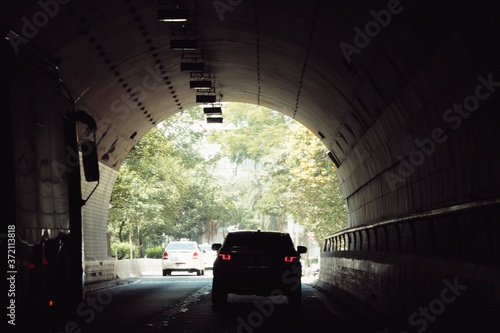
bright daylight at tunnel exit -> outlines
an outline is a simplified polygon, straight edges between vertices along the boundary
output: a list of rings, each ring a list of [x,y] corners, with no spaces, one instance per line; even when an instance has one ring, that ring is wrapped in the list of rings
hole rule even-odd
[[[334,1],[191,0],[23,0],[5,3],[0,14],[0,90],[7,127],[4,135],[6,220],[0,238],[5,257],[4,331],[71,332],[233,332],[237,333],[334,331],[350,333],[479,332],[496,327],[500,304],[500,164],[500,137],[496,128],[500,118],[500,25],[493,1],[409,0]]]
[[[111,195],[108,228],[112,256],[118,259],[141,258],[161,258],[169,240],[189,239],[208,244],[222,241],[229,230],[273,230],[291,233],[295,243],[305,243],[312,250],[303,259],[309,268],[311,261],[316,267],[319,263],[319,240],[347,227],[345,206],[335,174],[335,166],[328,157],[326,148],[317,137],[303,126],[281,113],[253,105],[238,103],[224,103],[224,123],[208,123],[201,107],[181,112],[162,122],[144,136],[133,149],[121,167]]]

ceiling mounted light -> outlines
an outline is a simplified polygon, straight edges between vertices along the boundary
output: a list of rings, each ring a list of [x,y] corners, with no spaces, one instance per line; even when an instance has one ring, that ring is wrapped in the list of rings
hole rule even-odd
[[[157,13],[158,17],[158,21],[169,22],[186,22],[188,19],[188,10],[186,9],[177,8],[173,9],[158,9]]]
[[[212,88],[212,80],[191,80],[190,83],[190,88],[198,90],[208,90]]]
[[[193,51],[197,49],[198,45],[198,41],[195,39],[171,39],[170,42],[170,46],[171,50],[189,51]]]
[[[203,41],[200,40],[198,47],[194,50],[182,50],[181,57],[181,62],[180,66],[182,71],[205,72],[204,53]],[[200,75],[200,73],[197,74]],[[190,76],[193,77],[193,75]]]
[[[216,96],[214,95],[196,95],[196,102],[199,103],[215,103],[216,101]]]
[[[222,114],[222,110],[221,107],[205,107],[203,110],[205,115],[220,115]]]
[[[223,118],[221,117],[208,117],[206,118],[207,122],[208,123],[223,123]]]
[[[187,0],[158,0],[158,4],[157,17],[159,21],[168,22],[184,22],[188,21],[189,14]]]
[[[181,62],[180,67],[181,71],[203,71],[205,70],[205,66],[204,62]]]

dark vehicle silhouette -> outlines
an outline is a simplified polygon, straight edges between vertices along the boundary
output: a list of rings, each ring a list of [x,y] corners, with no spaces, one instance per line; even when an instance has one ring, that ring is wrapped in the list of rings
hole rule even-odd
[[[217,259],[215,260],[213,269],[212,302],[215,306],[226,303],[229,293],[244,295],[275,296],[286,296],[290,305],[294,307],[301,307],[301,283],[302,267],[300,261],[300,254],[308,252],[305,246],[298,246],[296,250],[289,233],[270,231],[238,231],[229,233],[226,237],[223,244],[217,243],[212,244],[212,249],[218,251]]]

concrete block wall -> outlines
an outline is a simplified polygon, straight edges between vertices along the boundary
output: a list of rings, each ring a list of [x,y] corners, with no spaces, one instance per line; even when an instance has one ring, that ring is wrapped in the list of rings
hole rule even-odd
[[[85,261],[85,284],[89,285],[104,281],[112,280],[116,278],[115,269],[115,260],[111,259],[109,260],[103,260],[99,261],[97,260],[93,260]]]
[[[139,259],[131,259],[115,260],[114,271],[116,276],[122,279],[133,277],[144,276],[162,276],[162,259],[157,259],[141,258]]]

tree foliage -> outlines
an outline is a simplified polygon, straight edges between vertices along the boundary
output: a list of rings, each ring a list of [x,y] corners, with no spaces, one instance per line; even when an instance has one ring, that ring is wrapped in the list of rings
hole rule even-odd
[[[229,130],[221,131],[211,136],[212,141],[221,144],[223,153],[236,163],[241,163],[246,159],[259,161],[261,168],[256,175],[253,190],[249,193],[259,193],[251,203],[251,209],[268,217],[267,224],[261,223],[262,227],[274,228],[278,230],[283,229],[286,217],[290,216],[315,234],[316,239],[320,240],[325,236],[346,227],[346,210],[335,173],[336,169],[327,156],[327,149],[319,139],[302,125],[283,115],[265,108],[243,104],[232,103],[225,111],[224,120]]]
[[[170,119],[148,132],[132,150],[122,165],[112,192],[110,212],[109,227],[113,242],[131,241],[139,247],[141,256],[145,255],[147,248],[163,245],[167,239],[188,238],[198,240],[213,228],[212,224],[224,219],[231,214],[232,201],[222,194],[212,175],[214,160],[206,160],[201,156],[197,147],[205,136],[204,130],[194,125],[199,122],[200,110],[195,109]]]
[[[232,162],[241,163],[247,159],[259,161],[264,157],[272,154],[274,150],[284,148],[286,141],[283,140],[286,136],[289,127],[292,121],[281,113],[264,108],[240,103],[231,103],[225,108],[224,117],[224,122],[235,129],[216,132],[212,133],[211,140],[222,144],[222,150],[224,155],[229,157]]]
[[[287,157],[286,164],[289,168],[289,190],[286,201],[287,209],[295,218],[310,229],[320,239],[347,226],[346,221],[346,209],[335,172],[336,168],[328,157],[326,148],[314,134],[301,126],[294,126],[293,133],[290,143],[294,148]]]

